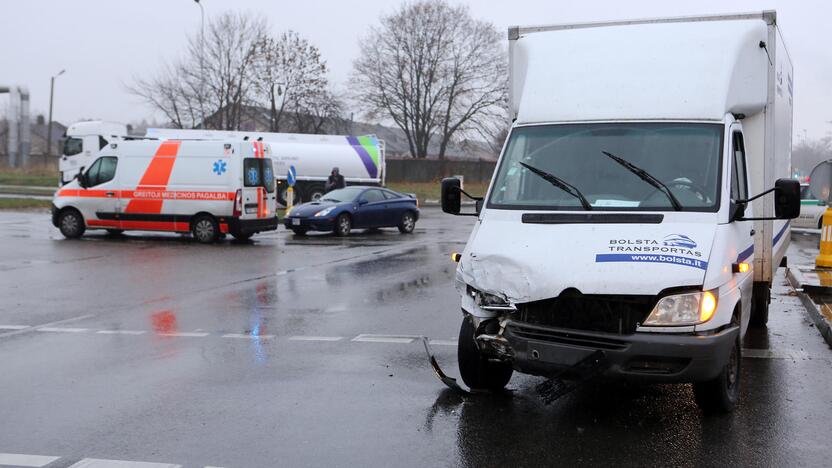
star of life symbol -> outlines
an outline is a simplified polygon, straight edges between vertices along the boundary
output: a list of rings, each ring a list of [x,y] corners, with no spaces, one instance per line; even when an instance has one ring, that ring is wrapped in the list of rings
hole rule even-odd
[[[253,168],[250,168],[247,175],[248,176],[248,180],[250,185],[256,185],[258,180],[258,173],[257,169]]]
[[[227,163],[222,160],[218,160],[213,163],[213,172],[217,174],[217,175],[221,175],[225,172],[226,172],[227,167]]]

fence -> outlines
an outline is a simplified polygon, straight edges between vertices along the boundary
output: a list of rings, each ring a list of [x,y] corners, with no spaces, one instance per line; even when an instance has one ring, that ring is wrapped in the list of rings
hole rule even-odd
[[[463,174],[465,181],[478,182],[489,182],[497,161],[480,160],[476,161],[446,160],[420,159],[394,159],[388,158],[386,162],[387,174],[385,179],[389,182],[433,182],[445,177]]]

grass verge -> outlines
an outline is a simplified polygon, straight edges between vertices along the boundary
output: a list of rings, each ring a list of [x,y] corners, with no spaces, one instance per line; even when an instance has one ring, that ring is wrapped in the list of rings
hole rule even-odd
[[[31,210],[50,209],[51,205],[51,200],[44,200],[24,198],[0,198],[0,210]]]
[[[49,187],[53,188],[58,186],[59,178],[58,170],[46,169],[20,169],[2,168],[0,171],[0,185],[33,186]]]

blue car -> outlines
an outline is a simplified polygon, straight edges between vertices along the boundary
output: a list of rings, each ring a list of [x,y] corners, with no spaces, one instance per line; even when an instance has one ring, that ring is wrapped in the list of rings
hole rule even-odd
[[[338,236],[347,236],[352,229],[363,229],[389,227],[397,227],[401,233],[412,233],[419,216],[418,202],[414,197],[378,187],[352,186],[326,193],[319,200],[297,205],[288,212],[284,218],[284,225],[298,235],[303,235],[310,231],[332,231]]]

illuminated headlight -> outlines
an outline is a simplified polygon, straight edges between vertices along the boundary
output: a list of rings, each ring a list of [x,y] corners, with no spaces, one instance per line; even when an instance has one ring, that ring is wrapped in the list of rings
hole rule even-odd
[[[498,311],[515,311],[517,308],[502,297],[492,294],[480,291],[468,285],[467,290],[468,294],[474,299],[475,304],[483,310]]]
[[[336,208],[334,206],[330,207],[329,207],[317,212],[314,216],[317,217],[321,217],[326,216],[334,210]]]
[[[705,291],[667,296],[660,299],[645,321],[643,326],[673,326],[696,325],[709,321],[713,316],[717,307],[717,296],[711,291]]]

